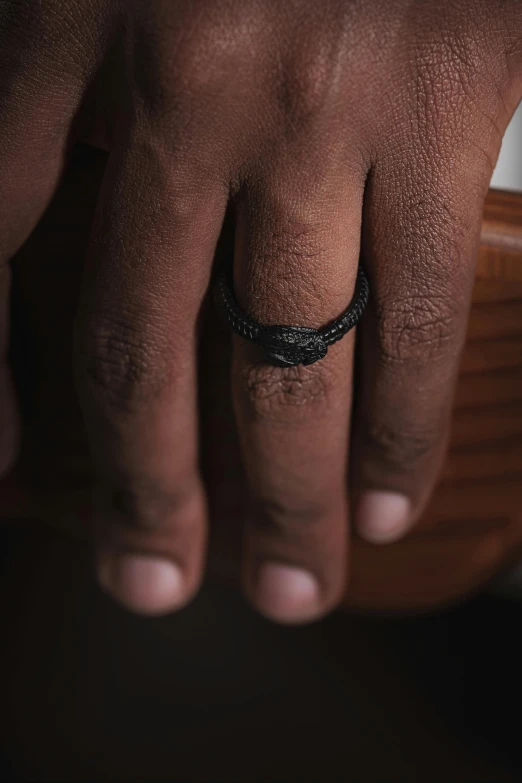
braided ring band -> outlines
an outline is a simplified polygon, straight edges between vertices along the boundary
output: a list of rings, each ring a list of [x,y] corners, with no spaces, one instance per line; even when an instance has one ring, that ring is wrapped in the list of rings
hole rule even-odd
[[[306,327],[276,325],[270,326],[259,324],[245,313],[236,301],[233,291],[231,268],[225,268],[219,273],[214,290],[215,303],[224,320],[237,334],[261,347],[264,351],[266,361],[274,366],[283,367],[295,366],[300,364],[309,365],[325,357],[329,346],[340,339],[357,324],[361,317],[369,298],[369,284],[361,264],[358,270],[354,295],[347,309],[335,320],[321,329]]]

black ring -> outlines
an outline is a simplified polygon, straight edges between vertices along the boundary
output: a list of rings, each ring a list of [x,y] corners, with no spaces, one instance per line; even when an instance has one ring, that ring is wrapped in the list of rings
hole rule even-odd
[[[264,351],[266,361],[275,366],[283,367],[312,364],[327,355],[328,346],[340,339],[357,324],[361,317],[369,298],[369,285],[363,267],[359,264],[354,294],[348,308],[335,320],[328,325],[320,329],[305,327],[278,325],[269,326],[260,324],[248,316],[237,303],[233,290],[231,269],[232,265],[228,264],[218,275],[214,290],[215,303],[225,322],[237,333],[244,338],[260,346]]]

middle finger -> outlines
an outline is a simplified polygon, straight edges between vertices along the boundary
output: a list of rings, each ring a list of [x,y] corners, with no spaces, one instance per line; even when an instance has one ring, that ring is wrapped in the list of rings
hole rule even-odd
[[[233,387],[242,448],[252,495],[252,506],[246,530],[245,573],[246,592],[260,612],[282,622],[308,621],[330,609],[340,598],[346,578],[347,516],[346,479],[354,338],[353,331],[330,348],[326,357],[310,366],[274,367],[266,362],[256,347],[241,338],[236,338],[233,363]],[[259,323],[320,327],[339,317],[351,300],[358,266],[364,175],[361,165],[347,168],[327,165],[323,156],[303,155],[276,155],[270,170],[249,177],[238,199],[234,287],[240,306]]]

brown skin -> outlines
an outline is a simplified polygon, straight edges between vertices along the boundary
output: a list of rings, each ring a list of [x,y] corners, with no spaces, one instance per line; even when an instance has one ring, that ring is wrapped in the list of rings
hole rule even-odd
[[[99,480],[97,511],[99,578],[114,596],[139,612],[168,611],[188,601],[203,575],[207,521],[205,493],[198,465],[197,323],[227,205],[236,213],[235,286],[241,305],[262,322],[320,326],[338,316],[351,297],[361,249],[370,280],[372,300],[361,326],[361,371],[354,428],[350,433],[354,333],[330,348],[327,358],[309,367],[282,369],[267,366],[252,345],[235,338],[232,374],[234,404],[251,497],[243,566],[246,595],[267,615],[286,622],[310,620],[335,606],[344,590],[349,508],[362,535],[378,539],[368,500],[374,490],[394,493],[409,500],[397,536],[416,521],[430,494],[444,452],[453,387],[466,326],[483,201],[505,129],[522,95],[522,2],[518,0],[321,0],[155,0],[46,0],[42,3],[8,0],[0,5],[0,258],[0,352],[6,343],[7,263],[35,226],[56,188],[77,116],[87,103],[93,79],[111,80],[110,155],[93,228],[76,325],[75,358],[77,387]],[[289,599],[280,578],[276,590],[263,569],[270,562],[313,574],[318,592],[306,601]],[[4,362],[1,387],[1,465],[8,465],[16,450],[14,405]],[[182,581],[160,589],[149,567],[156,556],[179,567]],[[120,558],[131,553],[146,556],[146,568],[134,567],[132,584]]]

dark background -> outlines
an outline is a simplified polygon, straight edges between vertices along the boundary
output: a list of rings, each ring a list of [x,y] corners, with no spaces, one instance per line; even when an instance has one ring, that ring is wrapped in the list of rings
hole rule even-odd
[[[0,658],[4,781],[193,781],[198,783],[296,781],[471,781],[518,781],[522,779],[519,732],[521,647],[519,604],[487,596],[438,614],[420,618],[366,618],[340,613],[307,628],[281,628],[255,615],[232,589],[207,586],[192,605],[177,615],[160,619],[141,619],[122,611],[98,591],[92,578],[88,548],[35,525],[16,524],[0,527],[2,560],[0,600],[4,633]]]

